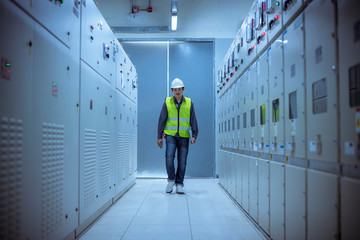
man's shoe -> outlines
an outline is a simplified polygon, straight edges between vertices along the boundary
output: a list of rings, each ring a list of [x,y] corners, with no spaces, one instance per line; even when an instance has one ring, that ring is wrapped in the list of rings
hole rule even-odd
[[[176,193],[180,194],[184,194],[185,193],[182,185],[178,184],[180,185],[176,185]]]
[[[166,187],[166,193],[171,193],[173,191],[173,187],[175,183],[173,182],[168,182],[167,186]]]

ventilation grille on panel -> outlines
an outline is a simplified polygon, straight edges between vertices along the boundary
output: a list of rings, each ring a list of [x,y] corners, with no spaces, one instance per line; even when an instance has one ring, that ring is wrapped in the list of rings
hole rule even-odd
[[[130,168],[130,136],[131,135],[127,134],[125,136],[125,150],[124,167],[124,178],[127,179],[129,178]]]
[[[134,173],[136,169],[136,139],[135,135],[131,135],[132,139],[131,144],[132,144],[131,149],[131,161],[132,165],[131,169],[131,173]]]
[[[41,186],[42,190],[41,203],[42,218],[41,233],[43,239],[62,225],[63,211],[64,169],[64,126],[59,124],[43,123],[42,138],[42,159],[41,180],[42,184]]]
[[[0,196],[0,239],[21,239],[21,206],[22,184],[22,164],[23,142],[23,124],[22,120],[18,120],[11,118],[1,117],[0,140],[0,189],[1,187]]]
[[[101,148],[101,191],[102,195],[105,195],[110,189],[109,190],[110,182],[110,136],[110,132],[106,131],[102,131]]]
[[[96,196],[96,186],[95,188],[96,180],[96,130],[86,129],[85,130],[85,142],[84,165],[84,207],[86,208],[90,206],[95,202]]]
[[[125,165],[124,167],[125,151],[124,136],[122,133],[118,133],[118,146],[117,150],[116,167],[116,177],[117,185],[118,185],[122,182],[125,177],[124,175],[124,171]]]

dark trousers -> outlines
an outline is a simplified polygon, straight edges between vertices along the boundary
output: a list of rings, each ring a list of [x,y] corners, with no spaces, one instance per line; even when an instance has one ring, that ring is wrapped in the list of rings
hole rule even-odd
[[[189,143],[189,138],[184,138],[177,136],[171,136],[167,135],[166,138],[166,150],[165,154],[166,160],[166,166],[168,177],[168,181],[171,182],[175,181],[175,184],[179,184],[183,185],[184,177],[185,175],[187,158]],[[175,175],[175,172],[174,159],[176,150],[177,150],[177,170]]]

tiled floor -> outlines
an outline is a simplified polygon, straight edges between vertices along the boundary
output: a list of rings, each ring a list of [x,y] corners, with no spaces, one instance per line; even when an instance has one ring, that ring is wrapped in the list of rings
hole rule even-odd
[[[232,201],[222,190],[215,179],[185,179],[185,190],[186,194],[180,195],[175,193],[175,186],[172,194],[165,194],[166,180],[141,179],[137,179],[136,184],[107,211],[80,239],[81,240],[161,240],[235,240],[245,239],[248,240],[266,239],[249,221],[240,210],[236,207]]]

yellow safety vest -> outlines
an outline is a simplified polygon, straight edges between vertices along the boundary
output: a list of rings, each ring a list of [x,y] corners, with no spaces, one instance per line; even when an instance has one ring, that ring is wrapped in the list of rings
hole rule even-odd
[[[190,137],[189,130],[191,125],[190,124],[190,117],[191,99],[189,98],[184,97],[185,101],[182,101],[179,111],[177,108],[174,99],[174,97],[168,97],[165,101],[168,113],[168,116],[164,132],[167,135],[175,136],[178,131],[179,131],[180,138],[181,137],[188,138]]]

